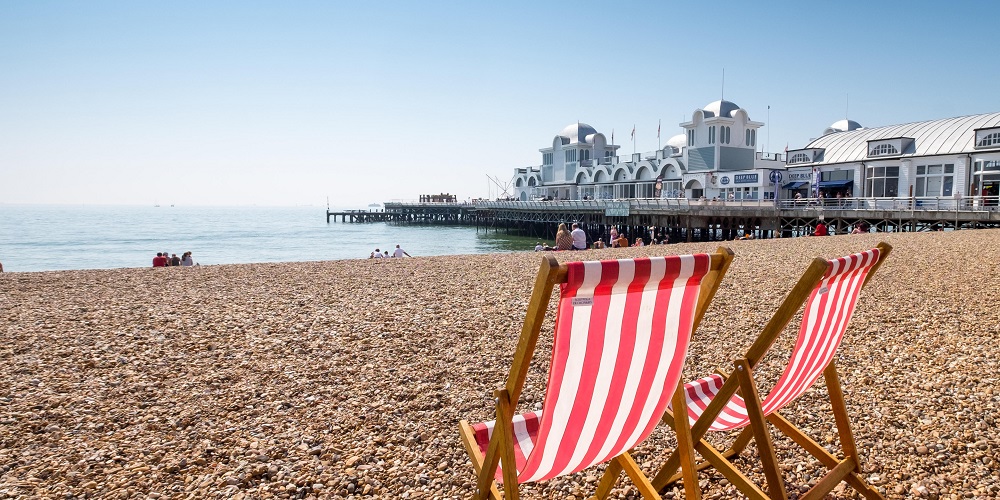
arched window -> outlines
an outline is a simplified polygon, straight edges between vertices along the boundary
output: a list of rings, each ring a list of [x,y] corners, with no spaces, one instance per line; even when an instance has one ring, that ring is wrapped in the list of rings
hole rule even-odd
[[[751,132],[748,128],[745,132],[745,145],[747,146],[751,146]]]
[[[811,159],[807,153],[795,153],[788,161],[789,164],[806,163],[811,162]]]
[[[900,153],[893,145],[889,144],[879,144],[870,150],[869,156],[876,156],[895,155]]]
[[[756,129],[755,129],[751,131],[751,146],[754,146],[755,148],[756,142],[757,133],[756,135]]]
[[[991,146],[996,145],[1000,145],[1000,132],[996,132],[983,136],[977,144],[977,147]]]

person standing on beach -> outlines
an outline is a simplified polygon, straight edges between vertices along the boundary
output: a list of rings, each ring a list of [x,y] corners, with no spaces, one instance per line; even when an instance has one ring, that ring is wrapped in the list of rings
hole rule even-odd
[[[405,255],[407,257],[411,257],[405,250],[401,249],[399,244],[397,244],[392,257],[401,258]]]
[[[573,239],[573,250],[587,250],[587,241],[586,233],[581,229],[579,227],[578,223],[573,223],[572,228],[571,235]]]

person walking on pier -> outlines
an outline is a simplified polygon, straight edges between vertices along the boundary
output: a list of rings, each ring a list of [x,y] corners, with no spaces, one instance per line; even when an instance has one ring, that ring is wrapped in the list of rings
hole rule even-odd
[[[571,234],[573,241],[573,246],[572,244],[574,250],[587,250],[587,241],[586,233],[581,229],[579,227],[578,223],[572,223],[572,229]]]

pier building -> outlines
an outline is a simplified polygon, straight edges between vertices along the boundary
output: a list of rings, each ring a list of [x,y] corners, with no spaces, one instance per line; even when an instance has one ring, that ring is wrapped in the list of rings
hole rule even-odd
[[[650,152],[619,155],[620,146],[608,142],[606,136],[585,123],[570,124],[553,138],[551,147],[540,149],[541,161],[539,165],[515,169],[513,185],[518,200],[668,198],[739,200],[762,200],[774,198],[780,177],[771,173],[786,169],[783,155],[757,151],[757,136],[764,123],[751,120],[748,111],[730,101],[720,99],[694,111],[690,121],[679,123],[683,133],[671,137],[661,149]]]
[[[804,197],[835,196],[882,199],[886,208],[894,208],[898,199],[911,200],[916,207],[929,205],[946,209],[959,206],[968,197],[972,209],[981,204],[995,206],[1000,192],[1000,113],[991,113],[870,128],[865,128],[853,121],[842,120],[825,129],[822,136],[810,142],[803,148],[788,151],[786,183],[783,192],[790,197],[797,193]]]

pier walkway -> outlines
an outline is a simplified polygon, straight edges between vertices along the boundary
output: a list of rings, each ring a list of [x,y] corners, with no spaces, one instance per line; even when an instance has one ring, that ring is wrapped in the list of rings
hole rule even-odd
[[[862,222],[878,232],[909,232],[1000,227],[1000,199],[996,197],[972,197],[967,198],[866,198],[771,200],[716,201],[707,200],[663,199],[520,201],[479,201],[472,203],[417,203],[387,202],[383,211],[365,211],[327,212],[327,221],[339,219],[343,222],[384,222],[468,225],[529,236],[550,239],[559,222],[580,222],[591,234],[605,234],[611,225],[643,233],[642,229],[653,227],[670,235],[672,240],[729,239],[749,233],[758,238],[790,237],[807,234],[822,220],[836,235],[848,232]]]

